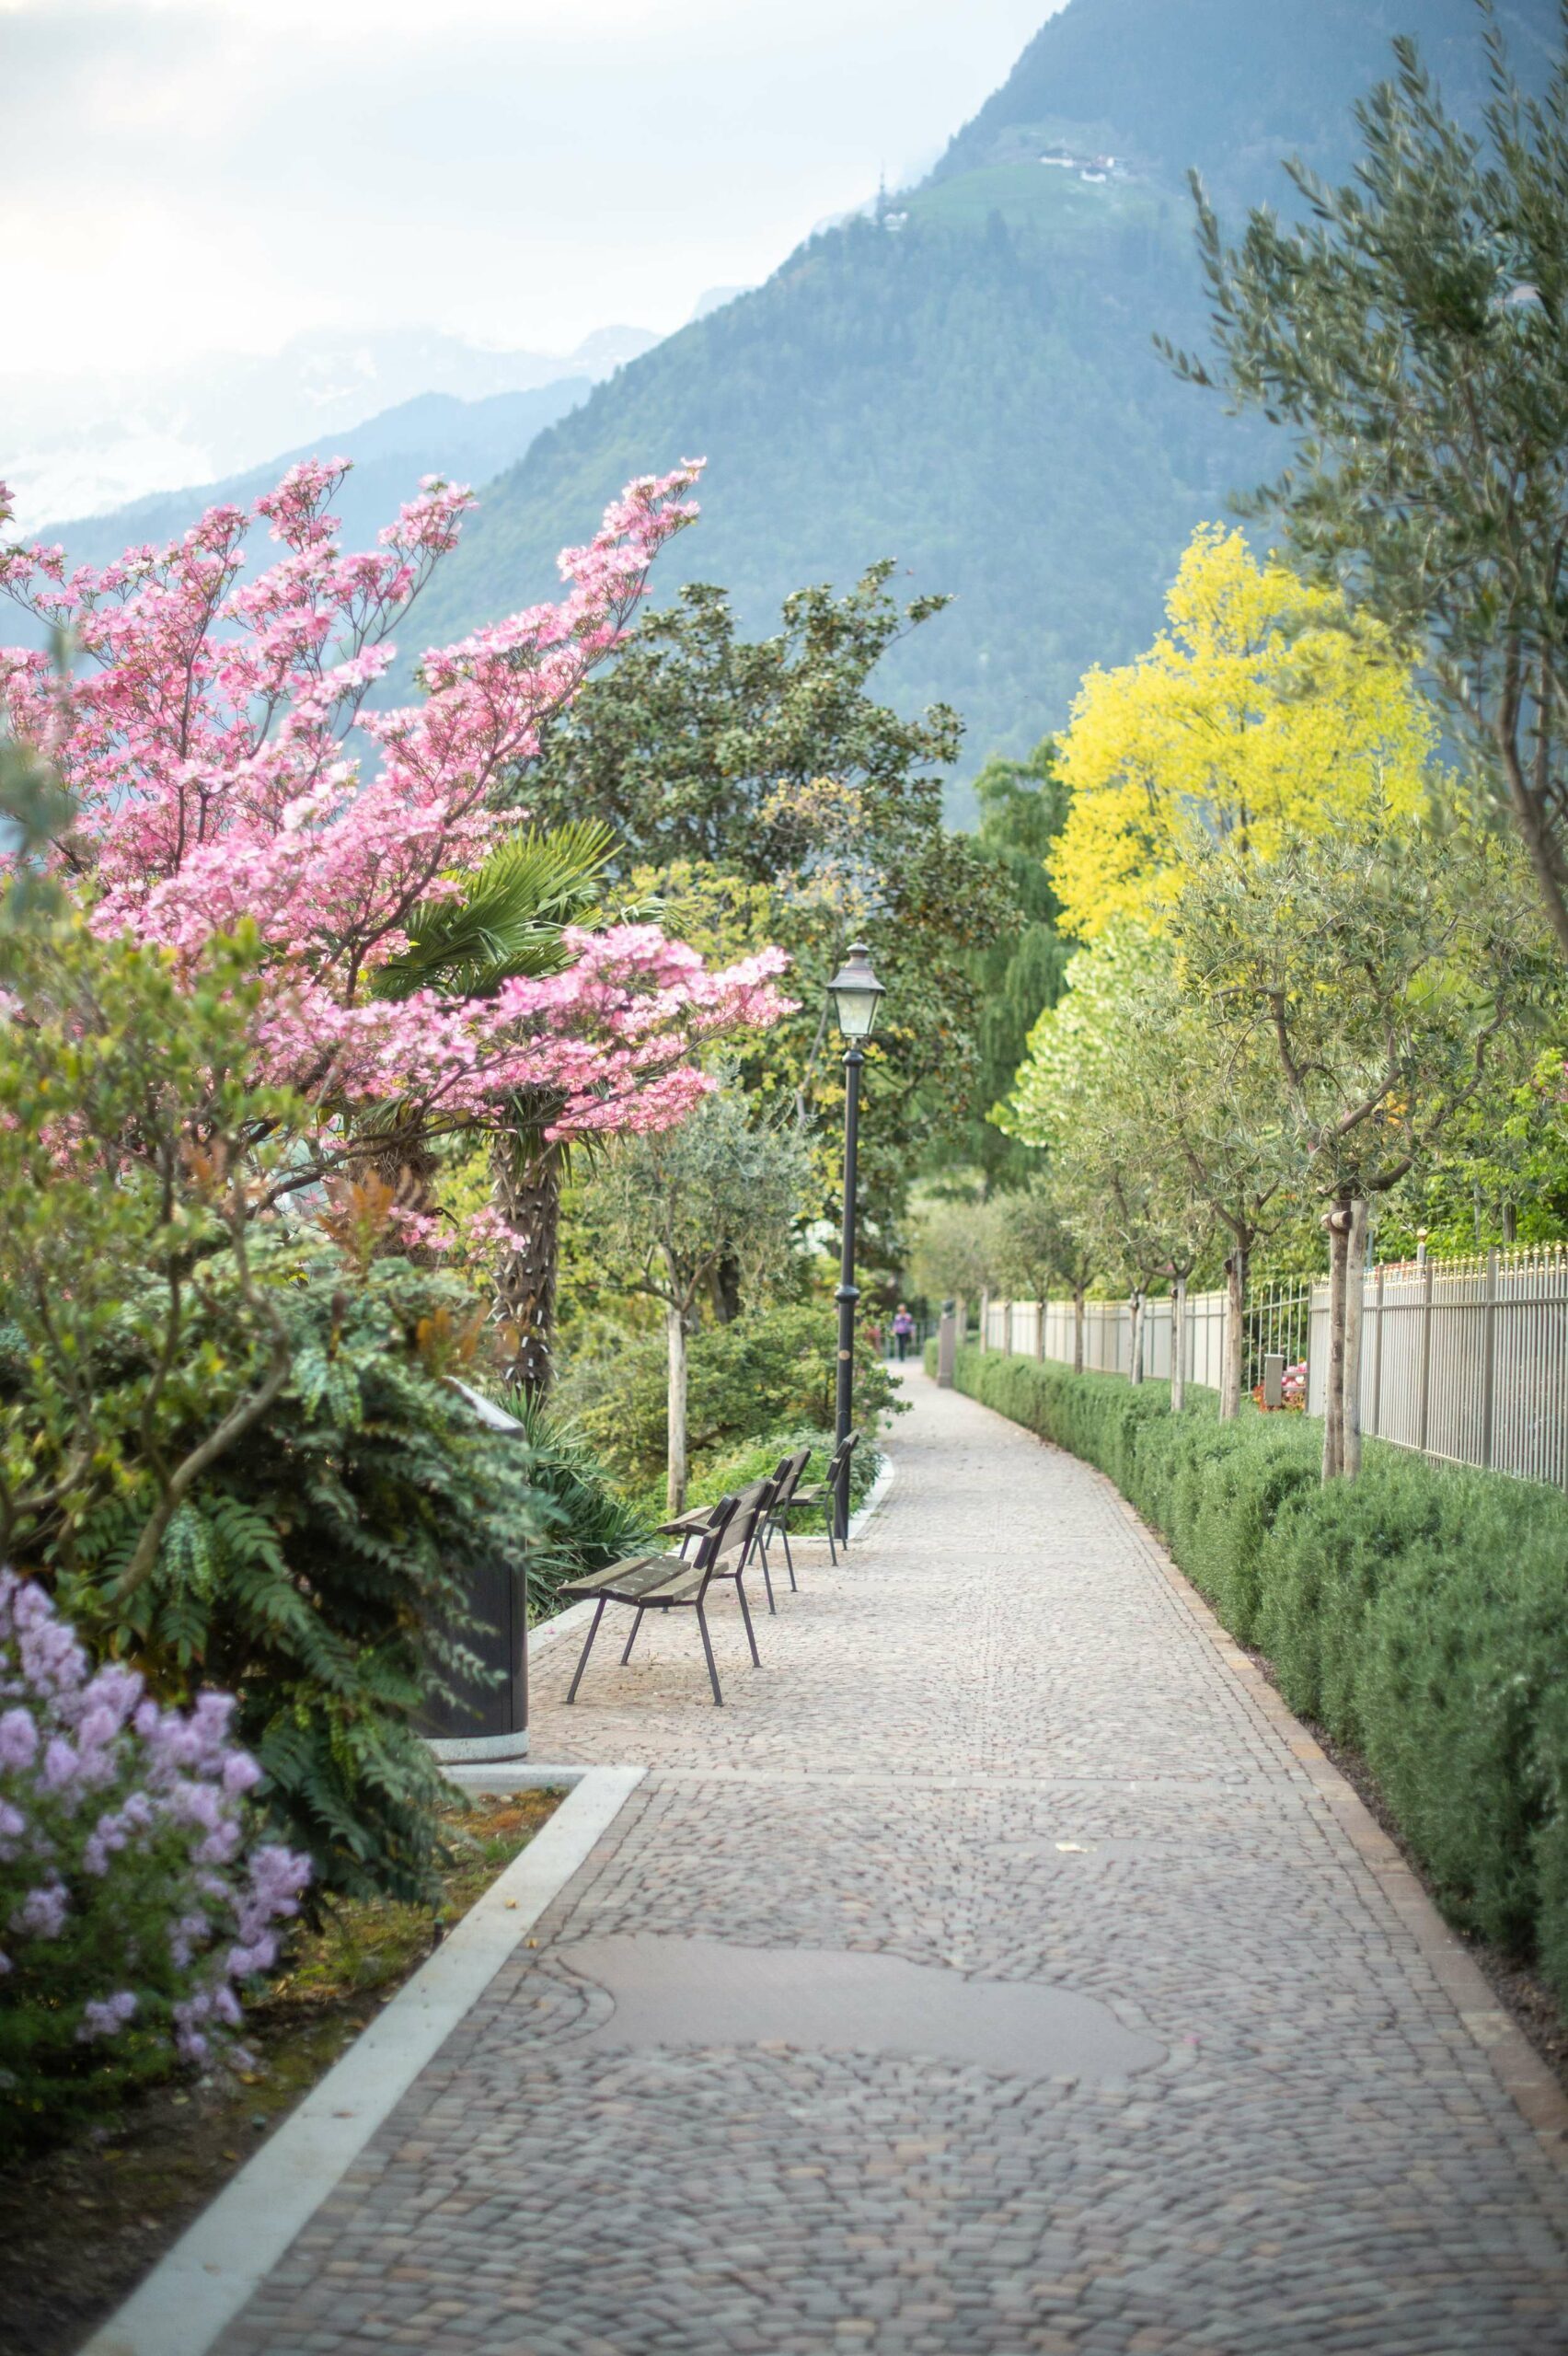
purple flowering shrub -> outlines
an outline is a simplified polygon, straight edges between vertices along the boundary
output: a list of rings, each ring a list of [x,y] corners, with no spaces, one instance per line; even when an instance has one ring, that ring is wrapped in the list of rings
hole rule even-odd
[[[233,1701],[209,1692],[182,1713],[145,1696],[142,1676],[119,1663],[93,1668],[75,1634],[40,1587],[0,1568],[0,2122],[34,2132],[110,2090],[164,2070],[175,2057],[198,2063],[226,2045],[241,2021],[239,1990],[276,1960],[279,1922],[294,1914],[310,1872],[308,1860],[275,1843],[255,1845],[245,1803],[261,1771],[227,1738]]]

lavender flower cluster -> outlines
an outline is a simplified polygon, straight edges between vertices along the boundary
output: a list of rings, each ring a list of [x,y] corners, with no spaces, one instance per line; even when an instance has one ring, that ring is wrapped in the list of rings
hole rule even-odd
[[[248,1845],[245,1797],[260,1777],[254,1760],[228,1741],[233,1700],[204,1693],[188,1712],[159,1705],[135,1671],[113,1662],[93,1669],[83,1646],[40,1587],[0,1568],[0,1980],[13,2021],[30,2006],[43,2042],[86,2045],[121,2038],[132,2025],[191,2061],[204,2060],[240,2022],[239,1985],[276,1960],[279,1923],[296,1912],[310,1863],[278,1844]]]

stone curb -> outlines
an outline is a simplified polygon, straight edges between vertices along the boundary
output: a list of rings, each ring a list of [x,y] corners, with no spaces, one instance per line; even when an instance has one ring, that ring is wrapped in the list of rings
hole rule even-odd
[[[646,1771],[640,1765],[549,1769],[548,1779],[573,1786],[558,1810],[327,2074],[206,2209],[121,2308],[85,2344],[78,2356],[205,2356],[547,1908],[584,1863]],[[490,1778],[503,1787],[548,1780],[540,1769],[511,1773],[498,1766]]]

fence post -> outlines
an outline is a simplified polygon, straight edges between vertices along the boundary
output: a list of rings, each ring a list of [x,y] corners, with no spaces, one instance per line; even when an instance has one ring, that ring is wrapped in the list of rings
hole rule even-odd
[[[1482,1430],[1482,1466],[1490,1469],[1494,1460],[1495,1388],[1495,1364],[1498,1277],[1498,1253],[1493,1246],[1488,1253],[1484,1309]]]
[[[1380,1263],[1375,1272],[1375,1306],[1374,1368],[1371,1431],[1374,1436],[1381,1435],[1380,1404],[1383,1350],[1384,1300],[1384,1268]]]
[[[1434,1264],[1426,1254],[1424,1242],[1419,1254],[1424,1271],[1423,1322],[1418,1449],[1424,1454],[1428,1441],[1433,1305]]]

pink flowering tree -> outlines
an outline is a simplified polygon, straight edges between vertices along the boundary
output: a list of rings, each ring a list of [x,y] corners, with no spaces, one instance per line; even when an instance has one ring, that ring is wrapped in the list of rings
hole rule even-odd
[[[550,1106],[549,1139],[659,1127],[681,1119],[709,1085],[695,1057],[703,1041],[777,1018],[782,953],[768,951],[719,974],[648,924],[573,933],[561,971],[514,975],[484,990],[386,987],[386,977],[417,949],[420,918],[462,897],[467,879],[518,827],[513,780],[538,751],[542,729],[621,640],[660,547],[694,516],[695,465],[628,486],[589,544],[561,557],[567,594],[421,657],[417,704],[373,711],[366,698],[395,663],[395,630],[456,537],[469,492],[432,478],[368,554],[342,554],[329,509],[347,463],[299,465],[251,512],[216,506],[176,544],[133,550],[109,569],[70,571],[60,549],[14,548],[0,555],[0,589],[63,633],[81,659],[63,676],[37,651],[0,651],[0,706],[16,739],[42,748],[76,807],[55,862],[89,900],[94,925],[199,958],[205,943],[247,923],[259,930],[268,985],[256,1038],[263,1073],[315,1108],[315,1127],[259,1200],[315,1184],[350,1160],[385,1152],[389,1112],[404,1146],[470,1125],[503,1126],[519,1099]],[[259,521],[281,553],[258,574],[246,574],[247,542]],[[411,1234],[428,1216],[417,1201],[403,1215]]]

